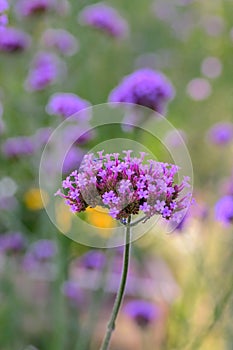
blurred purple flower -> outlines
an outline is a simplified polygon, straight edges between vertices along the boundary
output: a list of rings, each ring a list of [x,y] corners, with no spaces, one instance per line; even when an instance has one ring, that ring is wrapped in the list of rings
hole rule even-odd
[[[150,69],[140,69],[129,75],[125,77],[115,89],[110,93],[109,98],[109,102],[123,102],[136,104],[144,106],[152,109],[159,113],[163,113],[168,102],[170,100],[174,97],[174,90],[172,85],[168,79],[161,73],[157,71]]]
[[[84,156],[84,152],[79,148],[74,146],[72,146],[66,155],[66,156],[63,163],[62,173],[65,174],[66,174],[78,168],[79,168],[80,165],[83,157]]]
[[[0,14],[0,27],[4,27],[8,25],[8,16],[5,14]]]
[[[25,248],[26,244],[26,240],[22,233],[18,232],[11,232],[1,235],[0,236],[0,252],[9,253],[15,253],[21,251]]]
[[[30,36],[24,32],[18,29],[10,27],[0,27],[0,51],[9,52],[17,52],[22,51],[29,47],[29,46],[31,42]]]
[[[79,17],[79,22],[84,25],[85,25],[101,30],[107,34],[113,37],[119,38],[123,38],[127,36],[128,32],[128,25],[126,21],[121,17],[117,10],[103,3],[98,3],[93,5],[87,6],[80,12]]]
[[[206,99],[210,96],[212,92],[212,88],[211,85],[207,79],[201,78],[195,78],[190,81],[187,86],[187,92],[190,97],[194,100],[197,101],[201,101]]]
[[[204,75],[209,78],[213,78],[212,79],[216,78],[221,75],[222,69],[222,64],[219,58],[215,57],[208,57],[204,59],[201,66],[201,70]]]
[[[70,33],[67,31],[63,29],[47,29],[43,34],[42,39],[42,43],[48,48],[53,48],[57,50],[62,54],[69,56],[73,55],[77,52],[79,47],[77,39]]]
[[[216,203],[215,208],[215,216],[217,220],[221,222],[226,226],[233,223],[233,196],[230,196],[228,195],[223,197]]]
[[[30,252],[34,258],[38,261],[45,261],[50,260],[56,255],[57,251],[57,247],[54,241],[45,239],[42,239],[32,244],[30,251]]]
[[[158,306],[151,302],[140,300],[135,300],[127,303],[123,308],[123,312],[124,312],[137,323],[140,327],[144,328],[156,320],[159,319],[160,315],[160,310]]]
[[[54,8],[55,8],[56,2],[55,0],[19,0],[16,6],[16,12],[21,16],[26,17],[28,16],[42,14]]]
[[[15,137],[9,138],[3,143],[2,147],[2,151],[4,155],[8,158],[11,158],[23,156],[30,155],[34,153],[35,149],[31,138],[29,137],[21,136],[23,137]]]
[[[211,127],[207,134],[207,137],[210,142],[217,145],[223,145],[227,144],[232,141],[233,141],[233,123],[227,122],[223,122],[215,124]]]
[[[106,263],[106,258],[105,254],[97,250],[92,250],[88,252],[81,257],[80,262],[82,266],[88,269],[103,269],[103,268]]]
[[[80,287],[79,287],[78,283],[74,282],[75,281],[67,280],[69,281],[65,281],[62,286],[62,292],[66,297],[72,301],[79,303],[83,301],[83,294]]]
[[[67,118],[76,113],[77,113],[83,109],[87,108],[91,105],[90,104],[89,102],[72,93],[55,93],[55,94],[51,96],[46,107],[46,110],[48,114],[53,115],[58,115],[64,117],[62,118]]]
[[[0,13],[2,13],[8,10],[9,9],[9,5],[7,0],[0,0]]]
[[[39,149],[45,146],[48,141],[50,136],[51,136],[53,129],[49,127],[44,127],[46,128],[41,128],[37,130],[37,131],[32,137],[33,142],[36,149]]]
[[[32,65],[25,83],[26,88],[30,91],[34,91],[41,90],[54,83],[62,72],[63,68],[61,62],[57,56],[51,53],[47,52],[39,52],[36,56],[32,63]]]

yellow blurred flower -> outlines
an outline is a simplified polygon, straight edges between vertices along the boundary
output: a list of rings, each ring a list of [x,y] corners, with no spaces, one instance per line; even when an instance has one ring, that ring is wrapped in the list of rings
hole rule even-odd
[[[69,209],[67,205],[65,204],[63,200],[56,202],[55,206],[56,220],[58,226],[61,232],[66,233],[71,229],[73,215],[74,215]]]
[[[108,214],[108,210],[98,206],[96,208],[92,208],[88,207],[86,210],[87,214],[87,219],[89,223],[100,228],[112,228],[116,226],[114,219]]]
[[[48,195],[45,191],[41,190],[38,188],[30,188],[24,195],[24,202],[28,209],[33,210],[39,210],[43,208],[46,206],[49,200],[49,196]],[[42,199],[43,196],[43,201]]]

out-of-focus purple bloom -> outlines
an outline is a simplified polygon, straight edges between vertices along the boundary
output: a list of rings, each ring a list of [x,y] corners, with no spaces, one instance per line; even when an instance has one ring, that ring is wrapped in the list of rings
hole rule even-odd
[[[115,9],[103,3],[96,3],[98,4],[91,5],[84,8],[79,15],[79,22],[84,25],[85,25],[101,30],[107,34],[113,37],[119,38],[123,38],[127,36],[128,32],[128,24],[120,15]]]
[[[46,107],[46,109],[47,113],[53,115],[58,115],[67,118],[76,113],[77,113],[83,109],[87,108],[91,105],[90,104],[89,102],[72,93],[54,93],[56,94],[52,95]]]
[[[44,127],[46,128],[41,128],[37,130],[37,131],[32,137],[33,142],[36,149],[39,149],[45,146],[48,141],[50,136],[51,136],[53,129],[49,127]]]
[[[30,251],[30,252],[37,261],[45,261],[50,260],[56,255],[57,251],[57,247],[54,241],[45,239],[42,239],[32,244]]]
[[[65,55],[70,56],[74,55],[78,50],[79,47],[77,39],[70,33],[67,31],[63,29],[47,29],[43,34],[42,39],[42,43],[48,48],[53,48],[57,50],[61,53]]]
[[[55,8],[56,2],[55,0],[19,0],[16,6],[16,10],[19,15],[25,17],[33,15],[37,15],[42,14],[50,10]]]
[[[9,138],[3,143],[2,147],[2,151],[3,153],[7,158],[11,158],[23,156],[30,155],[34,153],[35,149],[31,138],[29,137],[21,136],[23,137],[15,137]]]
[[[1,235],[0,236],[0,252],[9,253],[15,253],[21,251],[25,248],[26,244],[26,240],[22,233],[18,232],[11,232]]]
[[[79,303],[83,301],[83,294],[80,287],[79,287],[78,283],[74,282],[75,281],[67,280],[69,281],[65,281],[62,286],[62,292],[66,297],[72,301]]]
[[[212,91],[212,89],[211,85],[208,80],[207,80],[203,78],[196,78],[192,80],[191,80],[188,85],[187,88],[187,92],[188,94],[193,100],[198,101],[204,100],[208,98],[210,95]]]
[[[88,252],[81,257],[80,262],[82,266],[88,269],[103,269],[103,268],[106,263],[106,258],[105,254],[97,250],[92,250]]]
[[[66,155],[65,159],[64,159],[62,171],[63,174],[67,174],[76,169],[79,168],[80,165],[84,155],[84,153],[80,148],[73,146],[72,146]]]
[[[0,14],[0,28],[1,26],[4,27],[8,25],[8,16],[5,14]]]
[[[232,141],[233,141],[233,124],[229,122],[223,122],[215,124],[211,127],[207,134],[207,137],[210,142],[217,145],[223,145],[227,144]]]
[[[167,133],[164,138],[164,141],[168,147],[175,148],[182,146],[183,142],[186,143],[187,141],[187,137],[186,133],[182,130],[172,130]]]
[[[99,152],[97,157],[92,153],[85,155],[79,171],[75,170],[63,182],[64,194],[59,190],[57,194],[66,199],[66,204],[70,206],[71,211],[76,212],[85,211],[88,206],[93,208],[99,205],[105,208],[109,209],[109,214],[114,218],[123,222],[131,215],[138,214],[139,211],[144,212],[146,220],[155,215],[160,215],[167,220],[173,220],[179,224],[181,212],[189,207],[190,199],[190,193],[184,196],[180,196],[183,190],[190,187],[188,177],[184,177],[181,184],[175,184],[174,178],[177,173],[179,168],[175,165],[148,160],[144,163],[144,159],[146,154],[142,151],[140,157],[131,157],[132,150],[122,151],[125,155],[123,159],[119,158],[119,153],[109,154],[104,155],[103,151]]]
[[[88,142],[93,138],[95,134],[94,130],[89,130],[82,133],[83,127],[79,125],[78,125],[78,121],[77,124],[77,125],[69,125],[65,128],[64,133],[64,138],[67,142],[71,144],[74,143],[78,145],[82,145]],[[82,121],[85,117],[89,118],[89,116],[85,113],[83,113],[82,118],[83,116]],[[84,126],[88,128],[88,123]],[[76,136],[79,135],[81,136]]]
[[[221,222],[225,225],[228,226],[228,225],[233,223],[233,196],[230,196],[228,195],[223,197],[216,203],[215,208],[215,216],[217,220]]]
[[[8,10],[9,9],[9,5],[7,1],[8,0],[0,0],[0,13],[2,13]]]
[[[153,303],[151,302],[140,300],[136,300],[128,302],[125,306],[124,305],[123,312],[124,312],[138,324],[142,328],[146,327],[158,319],[159,319],[161,313],[160,308]]]
[[[209,78],[213,78],[212,79],[216,78],[221,74],[222,70],[222,64],[220,60],[216,57],[208,57],[204,59],[201,66],[201,70],[203,74]]]
[[[30,36],[24,32],[18,29],[11,27],[0,27],[0,51],[9,52],[17,52],[22,51],[28,48],[31,42]]]
[[[29,91],[33,91],[42,90],[56,81],[61,73],[62,73],[63,69],[61,62],[57,56],[51,53],[45,52],[39,52],[36,56],[32,63],[32,66],[29,72],[28,76],[26,80],[26,87]]]
[[[172,85],[168,79],[161,73],[157,71],[150,69],[140,69],[129,75],[124,78],[121,82],[110,94],[109,98],[109,102],[120,102],[131,103],[141,105],[152,109],[159,113],[163,113],[168,102],[170,100],[174,97],[174,90]]]
[[[203,24],[204,29],[208,35],[213,37],[217,37],[221,35],[225,28],[225,22],[223,18],[219,16],[209,15],[204,17],[203,16],[203,21],[202,26]]]

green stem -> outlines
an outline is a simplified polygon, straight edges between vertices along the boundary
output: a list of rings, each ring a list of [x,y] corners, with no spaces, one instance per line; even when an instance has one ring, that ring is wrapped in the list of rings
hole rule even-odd
[[[123,263],[122,274],[119,288],[117,293],[112,312],[105,336],[101,347],[100,350],[107,350],[109,346],[110,342],[111,336],[115,328],[115,322],[120,309],[124,294],[127,278],[129,265],[130,255],[130,240],[131,226],[130,228],[131,217],[129,217],[128,220],[126,227],[125,245],[124,254],[124,259]]]

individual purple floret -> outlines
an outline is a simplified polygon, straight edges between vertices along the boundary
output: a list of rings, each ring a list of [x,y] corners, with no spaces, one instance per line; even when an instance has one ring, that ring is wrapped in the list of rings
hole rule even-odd
[[[9,52],[17,52],[22,51],[28,48],[31,42],[30,36],[24,32],[18,29],[10,27],[6,27],[2,26],[1,28],[0,26],[0,51]]]
[[[33,91],[42,90],[56,81],[59,76],[61,72],[61,63],[57,56],[53,54],[46,52],[39,52],[36,56],[32,63],[32,66],[29,72],[28,76],[26,80],[26,87],[29,91]]]
[[[128,302],[124,307],[123,310],[124,314],[125,313],[136,322],[139,326],[143,328],[146,327],[153,322],[159,318],[161,313],[159,307],[154,304],[154,303],[146,301],[140,300],[136,300]]]
[[[63,29],[47,29],[43,34],[42,39],[42,43],[48,48],[53,48],[55,49],[62,54],[67,56],[71,56],[75,54],[78,50],[79,47],[77,39],[70,33],[67,31]]]
[[[83,109],[87,108],[91,105],[90,104],[89,102],[72,93],[55,93],[55,94],[51,96],[46,107],[46,110],[48,114],[53,115],[58,115],[64,117],[62,118],[67,118],[76,113],[77,113]]]
[[[1,235],[0,236],[0,252],[9,253],[14,253],[22,251],[25,248],[26,244],[26,240],[22,233],[18,232],[11,232]]]
[[[230,196],[228,195],[223,197],[216,203],[215,208],[215,216],[217,220],[221,222],[226,226],[227,226],[233,223],[233,196]]]
[[[93,208],[99,205],[105,208],[109,209],[109,214],[115,219],[123,221],[133,214],[138,214],[141,210],[145,215],[145,220],[157,214],[168,220],[172,220],[178,223],[182,218],[181,212],[188,207],[190,200],[190,193],[181,197],[181,192],[191,186],[188,184],[189,178],[185,176],[181,184],[175,184],[175,177],[179,169],[176,165],[158,162],[154,160],[148,160],[144,162],[145,153],[141,151],[141,155],[139,158],[131,156],[132,150],[123,151],[124,155],[123,159],[119,158],[119,153],[108,154],[104,154],[104,151],[98,152],[98,157],[92,153],[85,155],[79,170],[74,170],[63,182],[64,195],[60,190],[56,194],[66,199],[66,204],[70,206],[71,211],[75,213],[85,211],[88,206]]]
[[[2,13],[8,10],[9,9],[9,5],[7,0],[0,0],[0,13]]]
[[[4,155],[8,158],[12,158],[17,157],[31,155],[34,153],[35,149],[32,139],[29,137],[23,136],[21,137],[15,137],[9,138],[3,143],[2,147],[2,151]]]
[[[16,12],[21,16],[25,17],[29,16],[42,14],[50,10],[55,8],[56,1],[54,0],[19,0],[16,6]]]
[[[161,73],[157,71],[150,69],[140,69],[125,77],[115,89],[110,93],[109,98],[109,102],[120,102],[131,103],[141,105],[152,109],[159,113],[164,113],[167,104],[174,96],[174,90],[172,85],[168,79]]]
[[[103,3],[98,3],[93,5],[87,6],[83,9],[79,15],[79,22],[84,25],[85,25],[101,30],[107,34],[113,37],[118,38],[123,38],[127,36],[128,32],[128,24],[120,15],[115,9]]]
[[[207,136],[209,141],[214,144],[219,145],[223,145],[227,144],[232,141],[233,141],[233,124],[229,122],[220,122],[222,123],[218,123],[212,126],[208,132]]]
[[[91,250],[82,256],[80,260],[82,266],[88,269],[103,269],[104,266],[106,262],[106,258],[105,254],[97,250]]]

